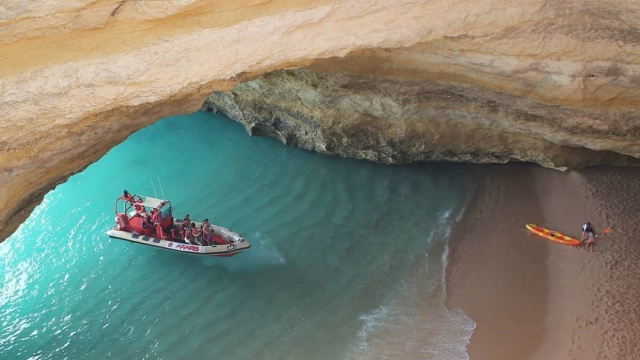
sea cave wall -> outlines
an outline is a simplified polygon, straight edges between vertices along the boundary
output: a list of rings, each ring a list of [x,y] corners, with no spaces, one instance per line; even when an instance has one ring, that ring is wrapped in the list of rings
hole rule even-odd
[[[576,169],[599,164],[620,165],[639,164],[640,160],[624,152],[632,153],[637,141],[638,123],[632,120],[632,111],[608,112],[546,104],[481,87],[426,78],[400,79],[394,76],[370,75],[339,72],[321,72],[298,69],[275,71],[255,80],[240,84],[230,91],[215,91],[208,98],[203,109],[223,113],[243,125],[250,135],[274,137],[285,144],[325,154],[374,161],[389,164],[410,164],[439,161],[478,163],[534,162],[543,166],[561,170]],[[596,126],[606,124],[616,126]]]
[[[640,156],[639,86],[640,76],[640,5],[637,1],[583,0],[339,0],[245,0],[187,1],[79,0],[66,3],[50,0],[25,1],[7,0],[0,7],[0,222],[0,240],[15,230],[47,191],[96,160],[128,135],[164,116],[193,112],[203,107],[223,112],[244,125],[250,134],[276,137],[285,143],[322,153],[396,164],[436,161],[487,163],[527,161],[562,170],[600,164],[624,165],[637,163]]]

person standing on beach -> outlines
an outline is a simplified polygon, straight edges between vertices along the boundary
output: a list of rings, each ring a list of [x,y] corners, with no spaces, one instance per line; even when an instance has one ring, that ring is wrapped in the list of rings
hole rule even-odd
[[[585,252],[591,245],[593,252],[593,246],[595,242],[595,231],[590,221],[589,221],[584,224],[583,223],[582,230],[583,228],[582,238],[578,247],[584,243],[585,247],[584,248]]]

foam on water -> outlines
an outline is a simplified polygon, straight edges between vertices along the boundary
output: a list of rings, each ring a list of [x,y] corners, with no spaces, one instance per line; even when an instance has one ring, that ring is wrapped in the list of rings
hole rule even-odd
[[[402,281],[403,287],[401,294],[389,303],[371,312],[361,315],[362,324],[357,339],[350,349],[349,359],[359,360],[370,359],[400,359],[404,358],[436,360],[468,359],[466,348],[476,324],[461,309],[448,310],[444,304],[446,295],[445,273],[448,250],[447,240],[452,226],[462,217],[458,214],[452,219],[453,209],[448,209],[439,216],[440,226],[434,230],[426,240],[430,244],[424,258],[417,260],[408,278]],[[429,254],[440,254],[438,263]]]
[[[201,113],[165,119],[136,133],[98,161],[53,190],[13,235],[0,246],[0,354],[6,359],[146,359],[212,358],[237,359],[342,359],[391,357],[401,359],[463,359],[473,322],[460,311],[448,311],[444,305],[444,274],[449,228],[462,210],[469,184],[461,167],[442,165],[395,167],[345,159],[333,158],[285,147],[272,139],[248,137],[242,127],[219,115]],[[205,218],[240,233],[252,243],[251,250],[230,258],[204,258],[146,247],[106,237],[105,232],[113,226],[114,199],[125,189],[135,193],[154,194],[149,178],[159,179],[179,218],[187,211],[195,219]]]

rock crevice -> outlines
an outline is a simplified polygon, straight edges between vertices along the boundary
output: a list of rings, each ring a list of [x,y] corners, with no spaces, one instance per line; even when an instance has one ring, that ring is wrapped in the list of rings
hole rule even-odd
[[[286,144],[330,155],[345,156],[391,164],[404,164],[434,161],[452,161],[482,163],[504,163],[510,161],[536,162],[544,166],[563,170],[602,164],[626,165],[640,163],[635,157],[599,148],[615,148],[614,144],[629,142],[625,150],[636,155],[637,136],[640,124],[625,112],[596,113],[557,105],[542,104],[516,96],[466,84],[458,84],[429,79],[400,79],[379,74],[375,76],[338,72],[317,72],[299,69],[277,71],[237,86],[233,90],[213,92],[205,102],[209,108],[222,112],[243,125],[249,134],[275,137]],[[617,127],[597,127],[601,123],[621,125]]]

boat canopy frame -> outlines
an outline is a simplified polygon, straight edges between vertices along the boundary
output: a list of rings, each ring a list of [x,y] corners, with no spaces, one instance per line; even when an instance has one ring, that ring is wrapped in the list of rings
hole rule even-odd
[[[163,208],[168,205],[169,209],[168,213],[172,215],[172,209],[170,200],[154,198],[153,197],[135,194],[130,194],[125,190],[123,195],[117,198],[115,204],[115,213],[118,214],[118,205],[122,202],[123,213],[128,214],[134,206],[138,205],[147,208],[152,209],[156,209],[161,212]]]

